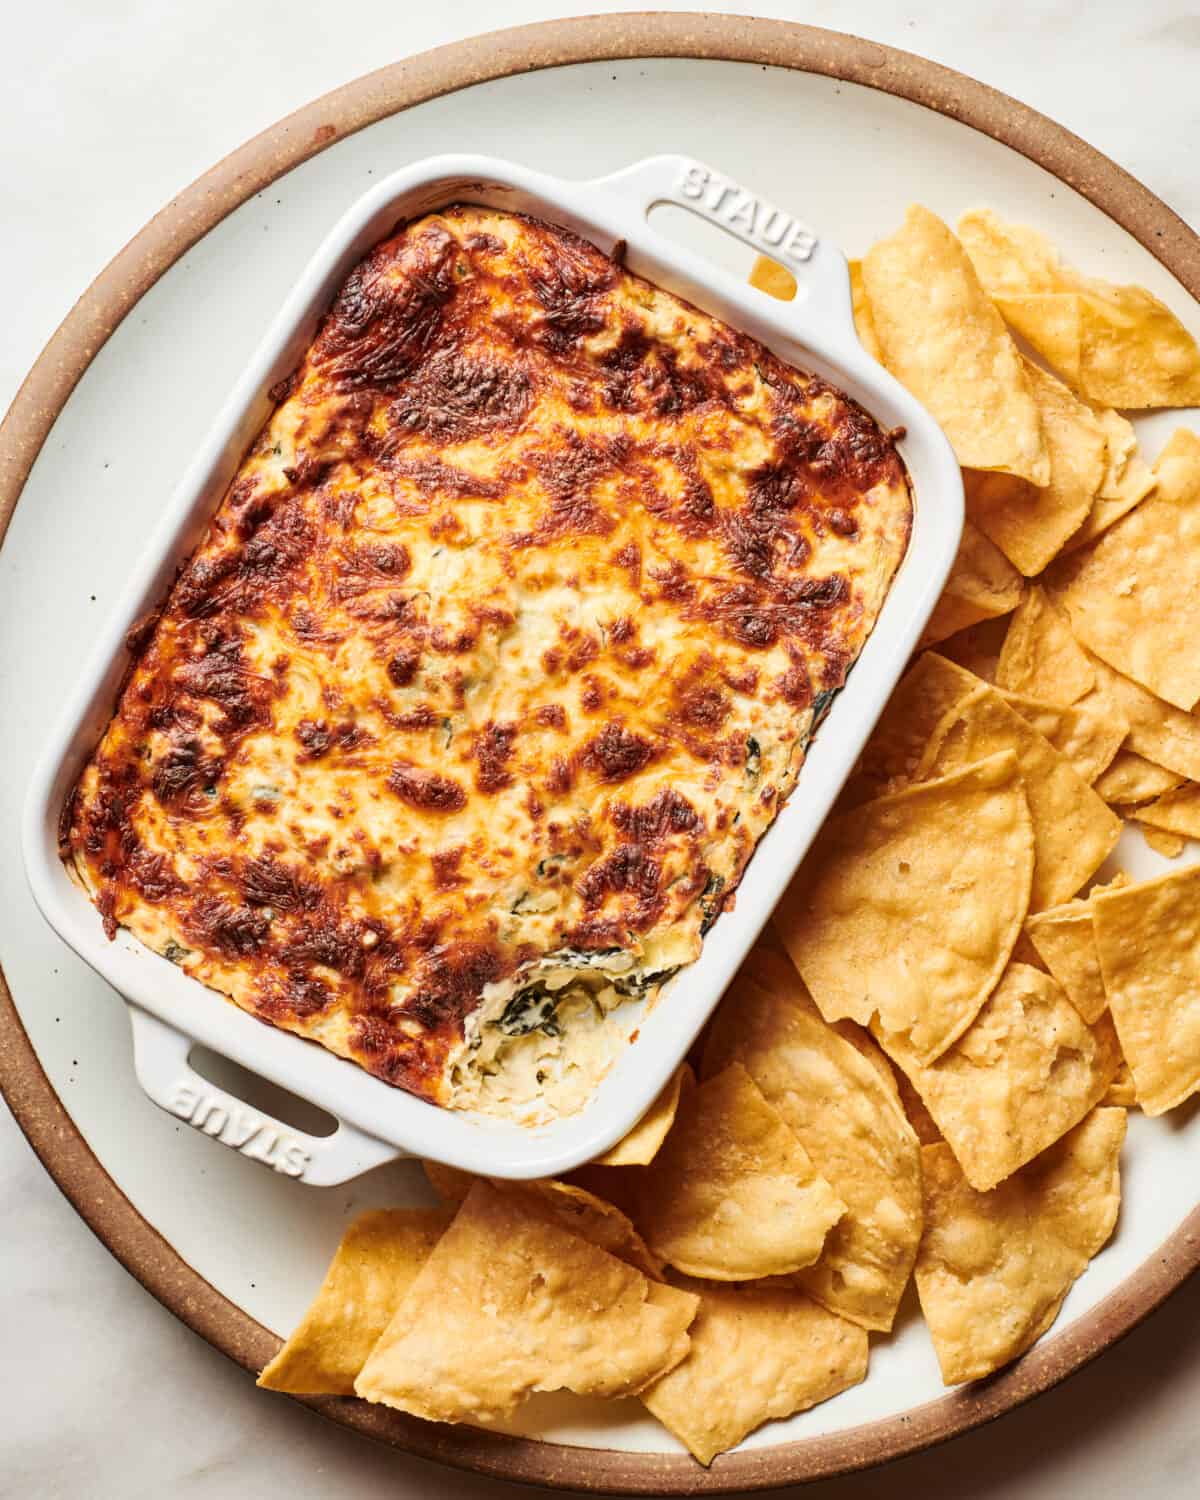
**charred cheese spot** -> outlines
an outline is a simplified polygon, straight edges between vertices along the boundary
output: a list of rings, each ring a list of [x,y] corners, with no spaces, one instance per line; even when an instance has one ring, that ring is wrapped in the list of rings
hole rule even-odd
[[[63,812],[62,849],[113,934],[120,924],[261,1019],[309,1037],[394,1084],[436,1101],[531,1118],[577,1107],[623,1043],[620,1015],[691,958],[798,776],[809,736],[860,651],[907,544],[912,503],[892,438],[841,393],[620,267],[570,232],[517,215],[459,205],[405,226],[353,269],[298,369],[272,393],[278,403],[162,609],[130,632],[131,667],[115,714]]]

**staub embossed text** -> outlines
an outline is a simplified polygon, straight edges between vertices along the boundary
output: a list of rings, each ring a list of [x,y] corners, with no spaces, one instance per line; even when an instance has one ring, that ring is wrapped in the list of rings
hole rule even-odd
[[[776,257],[803,263],[811,258],[817,243],[815,235],[792,216],[697,163],[691,163],[683,171],[677,184],[680,196],[703,210],[708,216],[758,243],[765,252]]]
[[[188,1082],[176,1083],[169,1097],[169,1106],[172,1112],[196,1128],[247,1156],[264,1163],[283,1175],[302,1178],[310,1162],[310,1153],[270,1122],[243,1107],[229,1107],[218,1099],[205,1095]]]

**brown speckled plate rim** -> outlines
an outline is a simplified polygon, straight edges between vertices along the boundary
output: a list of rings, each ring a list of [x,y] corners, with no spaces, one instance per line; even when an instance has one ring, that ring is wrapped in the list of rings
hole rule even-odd
[[[851,36],[792,23],[716,15],[645,12],[559,20],[505,30],[436,49],[362,77],[292,114],[227,157],[171,202],[108,265],[75,305],[32,368],[0,427],[0,542],[40,448],[79,379],[107,338],[154,282],[224,216],[284,173],[340,139],[400,110],[471,85],[543,68],[602,60],[678,57],[789,67],[880,89],[942,113],[1013,148],[1071,186],[1133,235],[1193,294],[1200,299],[1200,239],[1150,191],[1080,139],[1040,114],[985,85],[922,58]],[[336,1422],[427,1459],[504,1479],[601,1493],[636,1494],[722,1493],[774,1487],[833,1476],[919,1450],[985,1423],[1055,1384],[1134,1328],[1200,1264],[1200,1208],[1139,1269],[1093,1309],[1000,1375],[906,1412],[838,1433],[728,1454],[706,1471],[684,1456],[575,1447],[428,1423],[348,1398],[305,1403]],[[42,1163],[94,1233],[142,1285],[195,1331],[250,1372],[258,1371],[279,1345],[276,1337],[217,1291],[169,1245],[119,1190],[72,1121],[39,1064],[0,970],[0,1089]]]

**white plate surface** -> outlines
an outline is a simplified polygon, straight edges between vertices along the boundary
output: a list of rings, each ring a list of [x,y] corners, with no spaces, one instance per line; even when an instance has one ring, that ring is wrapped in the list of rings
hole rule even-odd
[[[34,756],[147,529],[293,280],[330,222],[374,179],[435,151],[484,150],[570,177],[597,176],[653,151],[681,150],[712,162],[831,234],[852,254],[895,225],[913,197],[950,219],[978,202],[1043,227],[1085,270],[1147,285],[1200,333],[1200,308],[1136,242],[1063,184],[1007,148],[916,105],[854,85],[741,64],[652,60],[584,65],[498,81],[424,105],[382,122],[328,150],[240,209],[187,254],[142,301],[96,359],[52,432],[21,500],[0,558],[0,722],[21,731],[0,736],[0,834],[10,855],[0,865],[0,952],[20,1013],[51,1081],[101,1163],[144,1216],[221,1292],[268,1326],[286,1333],[308,1301],[347,1219],[364,1207],[425,1197],[419,1168],[387,1166],[341,1188],[301,1187],[196,1136],[149,1104],[134,1082],[125,1007],[46,927],[34,910],[16,852],[21,798]],[[1060,1331],[1139,1267],[1200,1199],[1200,1112],[1184,1110],[1157,1122],[1133,1116],[1125,1160],[1125,1205],[1117,1236],[1073,1290],[1055,1331]],[[751,1445],[812,1436],[899,1412],[942,1393],[931,1346],[910,1301],[894,1338],[875,1341],[867,1383],[799,1418],[762,1428]],[[644,1449],[675,1447],[633,1402],[602,1407],[556,1398],[525,1411],[520,1427],[565,1441]],[[1124,840],[1119,861],[1140,877],[1167,867],[1133,833]],[[1171,413],[1138,424],[1151,457],[1179,418]],[[746,268],[750,255],[729,240],[730,264]]]

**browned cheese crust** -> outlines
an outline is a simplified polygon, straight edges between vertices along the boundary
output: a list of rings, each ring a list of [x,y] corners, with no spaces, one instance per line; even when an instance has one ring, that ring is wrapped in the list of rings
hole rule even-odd
[[[838,390],[787,366],[757,343],[621,268],[592,245],[546,222],[460,205],[403,227],[355,267],[250,452],[159,616],[138,633],[118,708],[64,812],[63,853],[92,894],[111,935],[119,924],[260,1019],[316,1040],[390,1083],[443,1103],[486,987],[522,978],[551,953],[616,974],[620,994],[652,990],[657,978],[689,960],[795,780],[812,730],[862,648],[908,541],[912,501],[892,439]]]

